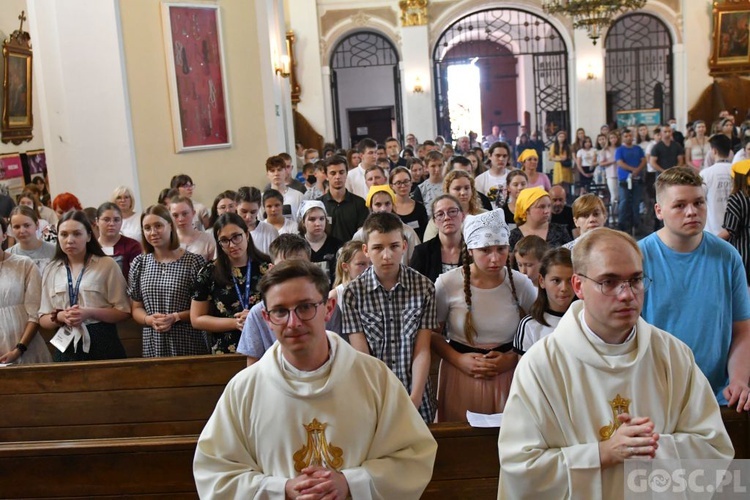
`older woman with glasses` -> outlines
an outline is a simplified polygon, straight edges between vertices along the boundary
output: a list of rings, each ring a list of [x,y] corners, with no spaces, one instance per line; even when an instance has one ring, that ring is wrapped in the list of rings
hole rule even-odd
[[[410,227],[414,230],[421,241],[429,221],[426,209],[422,203],[413,199],[410,195],[412,191],[412,175],[408,168],[404,167],[397,167],[390,172],[390,185],[396,196],[396,202],[393,208],[393,212],[401,218],[402,222]]]
[[[213,234],[220,248],[216,259],[205,266],[198,275],[190,309],[190,319],[194,328],[206,331],[212,336],[211,347],[212,353],[235,353],[245,321],[251,307],[260,300],[258,286],[261,277],[266,271],[271,259],[255,248],[244,220],[237,214],[229,212],[220,216],[213,227]]]
[[[548,193],[540,187],[525,189],[521,191],[516,202],[516,209],[514,218],[518,226],[511,231],[509,241],[511,252],[521,238],[531,235],[539,236],[547,242],[549,248],[554,248],[569,242],[572,238],[566,227],[560,224],[550,222],[551,214],[551,199]]]
[[[434,283],[441,274],[462,265],[463,261],[461,252],[463,241],[461,229],[465,215],[460,202],[454,196],[447,194],[441,194],[433,202],[433,220],[438,230],[438,236],[416,247],[410,263],[411,267],[430,279]]]

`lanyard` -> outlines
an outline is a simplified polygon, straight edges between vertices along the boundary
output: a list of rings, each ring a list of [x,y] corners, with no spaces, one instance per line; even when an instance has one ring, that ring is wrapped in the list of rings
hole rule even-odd
[[[69,298],[71,307],[77,304],[82,277],[84,273],[86,268],[85,263],[78,277],[76,282],[75,287],[73,286],[72,273],[70,268],[67,262],[65,265],[67,273],[68,291]]]
[[[233,272],[232,274],[232,278],[234,285],[235,290],[242,306],[243,310],[249,310],[250,285],[251,281],[251,263],[248,259],[246,274],[245,289],[244,297],[241,293],[236,279]]]

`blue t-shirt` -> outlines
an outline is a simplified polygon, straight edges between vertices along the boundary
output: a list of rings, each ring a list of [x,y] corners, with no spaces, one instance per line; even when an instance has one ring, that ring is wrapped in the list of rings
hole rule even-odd
[[[642,147],[635,145],[629,147],[622,145],[617,148],[615,154],[615,161],[622,160],[627,165],[634,168],[638,167],[645,156]],[[618,166],[618,175],[619,181],[626,181],[631,172]],[[640,172],[637,177],[640,177]]]
[[[687,344],[693,351],[697,364],[708,379],[719,403],[723,405],[728,404],[722,393],[729,381],[727,367],[733,323],[750,318],[750,301],[744,269],[739,254],[731,245],[704,230],[702,243],[693,251],[688,253],[676,252],[663,243],[656,232],[638,242],[644,256],[644,273],[654,280],[651,288],[646,292],[642,314],[646,321],[672,334]]]

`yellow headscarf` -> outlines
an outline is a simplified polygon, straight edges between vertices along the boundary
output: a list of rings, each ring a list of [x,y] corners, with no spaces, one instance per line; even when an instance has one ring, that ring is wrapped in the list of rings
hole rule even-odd
[[[524,150],[518,158],[518,163],[522,164],[529,158],[533,157],[538,158],[538,154],[535,149],[531,148]]]
[[[550,196],[542,187],[537,186],[537,187],[526,188],[521,190],[516,201],[516,208],[514,216],[514,221],[518,224],[524,223],[527,218],[527,213],[529,209],[536,201],[545,196]]]
[[[370,189],[366,198],[366,207],[370,208],[372,198],[376,193],[381,192],[386,192],[391,196],[392,202],[395,206],[396,201],[396,197],[395,192],[391,189],[389,185],[373,185]]]
[[[732,165],[731,169],[732,177],[734,177],[734,174],[737,173],[743,175],[748,175],[748,172],[750,172],[750,158],[745,160],[739,161]]]

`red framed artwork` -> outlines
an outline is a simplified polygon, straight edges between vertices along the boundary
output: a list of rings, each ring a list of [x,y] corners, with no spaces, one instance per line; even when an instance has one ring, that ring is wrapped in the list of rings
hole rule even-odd
[[[179,153],[188,151],[227,147],[231,147],[231,135],[221,28],[220,10],[217,5],[177,3],[162,3],[162,15],[175,150]]]

